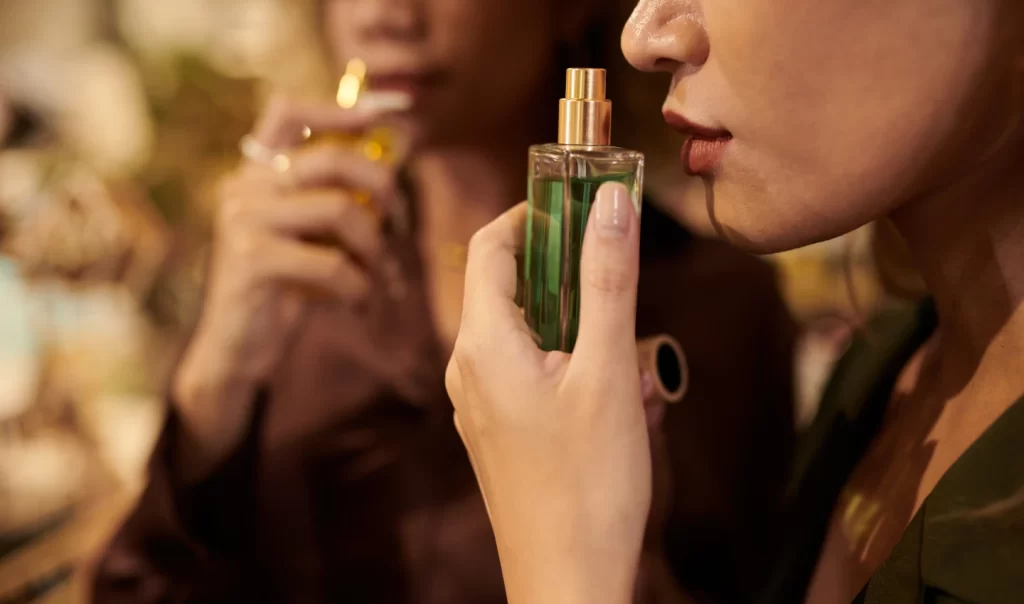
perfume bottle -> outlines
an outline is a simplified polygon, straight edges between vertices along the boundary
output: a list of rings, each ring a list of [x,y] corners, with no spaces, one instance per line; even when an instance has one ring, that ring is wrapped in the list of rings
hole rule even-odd
[[[528,214],[521,279],[523,288],[521,292],[525,318],[542,349],[572,352],[577,338],[580,306],[580,262],[583,239],[590,211],[598,189],[603,183],[613,181],[623,183],[629,189],[639,217],[644,163],[643,153],[610,146],[612,104],[606,97],[606,74],[604,69],[571,69],[567,71],[566,96],[560,101],[558,143],[532,146],[529,153],[528,196]]]

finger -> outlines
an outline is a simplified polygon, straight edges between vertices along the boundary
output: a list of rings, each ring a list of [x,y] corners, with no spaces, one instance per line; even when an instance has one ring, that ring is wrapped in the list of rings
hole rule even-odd
[[[386,216],[392,215],[395,210],[397,184],[394,171],[382,163],[370,160],[361,153],[335,145],[325,144],[316,144],[288,153],[291,168],[280,176],[287,181],[288,186],[305,188],[316,187],[341,187],[352,190],[368,193],[375,203],[376,208]]]
[[[581,298],[579,335],[575,349],[581,357],[604,360],[611,354],[618,358],[621,353],[636,353],[635,334],[636,299],[639,268],[639,221],[631,194],[625,186],[619,183],[606,183],[599,189],[588,223],[583,245],[580,273]]]
[[[497,321],[504,321],[505,327],[513,326],[533,343],[533,339],[519,309],[515,304],[517,281],[517,268],[516,255],[523,248],[527,209],[525,202],[508,211],[474,235],[470,242],[466,268],[465,295],[463,307],[463,327],[478,327],[493,329]]]
[[[466,269],[466,289],[476,300],[513,306],[516,293],[517,270],[516,255],[523,247],[526,221],[526,203],[521,203],[478,231],[471,239],[467,256]]]
[[[358,303],[366,299],[369,294],[371,286],[368,278],[345,254],[335,249],[269,236],[264,238],[260,245],[263,260],[261,265],[262,276],[268,280],[296,285],[333,296],[345,302]]]
[[[270,102],[267,109],[253,130],[252,135],[258,142],[271,149],[284,149],[298,144],[306,138],[307,128],[314,132],[355,132],[367,128],[378,116],[378,112],[372,108],[360,108],[344,109],[334,104],[315,101],[296,100],[279,97]]]
[[[265,199],[246,199],[231,203],[235,214],[226,216],[226,220],[241,220],[248,224],[289,236],[327,238],[335,241],[360,262],[367,266],[378,266],[385,255],[384,245],[377,220],[368,209],[354,202],[350,195],[337,189],[315,189],[294,192],[279,198]]]

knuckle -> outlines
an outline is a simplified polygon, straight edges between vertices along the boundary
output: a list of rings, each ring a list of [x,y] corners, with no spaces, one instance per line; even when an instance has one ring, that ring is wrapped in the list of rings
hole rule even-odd
[[[621,294],[629,291],[635,287],[635,280],[631,272],[620,267],[609,266],[605,265],[598,270],[588,272],[585,278],[586,285],[591,289],[602,293],[611,294]]]
[[[292,170],[300,170],[306,179],[331,181],[338,178],[338,174],[344,171],[344,167],[350,164],[352,160],[351,154],[344,149],[335,144],[318,144],[301,154],[300,159],[295,159]]]
[[[462,332],[457,339],[453,350],[452,359],[459,369],[460,375],[472,379],[480,374],[481,364],[482,359],[486,358],[486,352],[483,345],[478,338],[474,337],[472,333],[465,333],[466,329]]]
[[[489,232],[488,227],[484,227],[473,234],[469,241],[467,248],[467,256],[470,257],[478,256],[487,252],[493,246]]]
[[[447,365],[445,376],[445,386],[450,398],[454,401],[462,400],[462,388],[460,372],[457,360],[453,357]]]

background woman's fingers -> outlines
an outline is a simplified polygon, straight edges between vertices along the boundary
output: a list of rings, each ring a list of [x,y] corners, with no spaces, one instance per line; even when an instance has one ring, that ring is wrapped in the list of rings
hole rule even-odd
[[[282,198],[264,199],[241,199],[231,202],[234,212],[229,211],[226,220],[237,220],[249,225],[291,236],[334,240],[361,263],[373,267],[380,263],[385,251],[377,220],[368,209],[354,202],[351,195],[336,189],[311,189],[289,193]]]
[[[369,159],[358,152],[336,145],[317,144],[289,152],[290,167],[282,176],[291,187],[305,188],[312,187],[339,187],[352,191],[364,192],[369,194],[377,210],[387,216],[394,214],[397,197],[397,184],[394,170],[386,165]]]
[[[304,100],[294,100],[278,97],[269,103],[267,109],[252,132],[254,139],[269,149],[284,149],[295,145],[305,140],[304,131],[307,127],[314,132],[353,132],[367,128],[377,116],[377,111],[364,109],[344,109],[329,103]]]
[[[319,246],[272,236],[263,236],[259,246],[265,261],[261,264],[264,277],[270,280],[302,286],[334,296],[346,302],[357,303],[365,300],[369,294],[371,286],[368,278],[342,251],[324,246]]]

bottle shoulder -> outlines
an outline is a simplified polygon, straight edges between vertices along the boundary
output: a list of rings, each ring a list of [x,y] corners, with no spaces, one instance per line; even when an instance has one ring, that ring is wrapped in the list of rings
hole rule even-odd
[[[624,160],[635,160],[642,161],[645,156],[641,152],[614,146],[565,145],[553,143],[535,145],[530,147],[530,155],[537,157],[565,158],[574,157],[597,160],[603,159]]]

